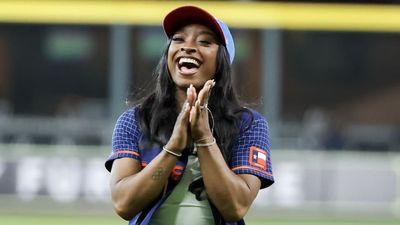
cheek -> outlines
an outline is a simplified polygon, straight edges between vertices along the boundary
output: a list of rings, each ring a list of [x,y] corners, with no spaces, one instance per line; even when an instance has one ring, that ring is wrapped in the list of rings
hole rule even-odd
[[[173,55],[171,49],[168,50],[167,59],[167,65],[169,70],[173,69]]]
[[[217,64],[218,59],[217,54],[218,51],[216,50],[210,53],[210,59],[211,57],[213,64],[212,62],[212,66],[211,64],[212,68],[210,68],[214,71],[212,72],[216,72],[217,66],[218,62]]]

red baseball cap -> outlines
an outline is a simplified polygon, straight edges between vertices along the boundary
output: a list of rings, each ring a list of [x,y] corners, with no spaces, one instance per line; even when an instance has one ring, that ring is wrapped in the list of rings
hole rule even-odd
[[[208,12],[198,7],[194,6],[183,6],[175,9],[168,13],[165,17],[163,23],[163,28],[168,38],[171,38],[174,33],[184,25],[196,23],[205,25],[214,31],[218,37],[222,42],[223,45],[227,48],[231,64],[233,61],[235,50],[233,38],[227,25],[212,15]]]

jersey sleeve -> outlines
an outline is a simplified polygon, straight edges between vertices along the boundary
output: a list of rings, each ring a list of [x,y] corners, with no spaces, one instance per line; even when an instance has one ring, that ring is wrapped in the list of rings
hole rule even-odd
[[[265,188],[274,183],[274,179],[272,171],[272,167],[269,142],[269,131],[267,121],[259,112],[252,111],[253,117],[249,116],[249,113],[245,113],[242,120],[242,125],[238,137],[238,139],[233,147],[231,166],[232,171],[237,174],[251,174],[260,178],[261,182],[261,188]]]
[[[141,133],[139,125],[138,112],[138,108],[131,108],[124,112],[118,119],[114,128],[112,139],[112,149],[111,153],[106,161],[105,166],[108,171],[111,171],[113,161],[119,158],[123,158],[127,157],[136,159],[141,160],[139,149],[139,141],[141,137]]]

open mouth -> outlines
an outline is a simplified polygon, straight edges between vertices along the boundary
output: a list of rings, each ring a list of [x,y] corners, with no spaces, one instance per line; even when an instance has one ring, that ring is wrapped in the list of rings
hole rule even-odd
[[[198,60],[193,58],[181,57],[178,62],[178,67],[181,72],[181,73],[186,74],[192,74],[196,73],[201,64]]]

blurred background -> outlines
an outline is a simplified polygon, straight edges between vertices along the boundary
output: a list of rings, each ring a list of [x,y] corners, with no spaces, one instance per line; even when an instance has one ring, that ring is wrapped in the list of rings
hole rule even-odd
[[[400,224],[400,1],[205,1],[201,2],[155,1],[0,1],[0,224],[127,224],[112,211],[108,185],[109,174],[103,165],[110,152],[110,141],[115,120],[127,107],[125,103],[127,98],[140,96],[151,88],[151,77],[166,42],[161,25],[164,15],[176,6],[192,4],[204,7],[229,25],[236,42],[236,55],[233,67],[235,84],[243,101],[266,116],[270,124],[272,157],[276,183],[270,188],[261,191],[247,217],[250,224]]]

